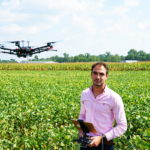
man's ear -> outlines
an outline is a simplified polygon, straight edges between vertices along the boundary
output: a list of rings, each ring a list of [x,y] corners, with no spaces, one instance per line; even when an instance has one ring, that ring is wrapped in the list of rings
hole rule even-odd
[[[106,81],[108,77],[108,73],[106,76]]]

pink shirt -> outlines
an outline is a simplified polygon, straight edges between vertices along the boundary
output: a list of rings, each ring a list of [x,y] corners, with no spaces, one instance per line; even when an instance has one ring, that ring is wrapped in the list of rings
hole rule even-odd
[[[108,141],[112,139],[116,138],[122,135],[127,129],[127,123],[123,104],[122,99],[117,93],[110,89],[106,86],[102,94],[101,94],[95,98],[92,91],[92,85],[91,87],[83,91],[81,95],[81,108],[80,112],[79,119],[86,121],[84,122],[89,122],[93,123],[94,126],[97,131],[97,133],[89,133],[86,135],[93,136],[98,136],[104,134],[105,134]],[[117,124],[117,126],[113,128],[113,123],[115,117]]]

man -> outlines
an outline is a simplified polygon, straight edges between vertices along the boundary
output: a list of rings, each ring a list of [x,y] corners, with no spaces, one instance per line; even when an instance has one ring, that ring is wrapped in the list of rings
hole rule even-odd
[[[125,114],[124,110],[124,106],[121,97],[116,93],[112,90],[108,88],[105,82],[106,79],[107,81],[108,75],[108,68],[106,64],[102,62],[98,62],[98,63],[92,65],[91,74],[93,85],[89,88],[83,91],[81,95],[81,108],[79,118],[80,119],[86,122],[92,122],[94,126],[97,131],[97,133],[88,133],[88,135],[92,141],[86,148],[81,147],[80,150],[98,150],[102,149],[102,137],[103,139],[104,140],[111,141],[111,140],[120,136],[127,130],[127,123]],[[108,145],[104,144],[103,150],[114,150],[114,146],[112,145]],[[113,128],[113,123],[114,119],[116,120],[117,124],[117,126]],[[79,137],[81,137],[83,133],[81,132],[83,131],[79,130]]]

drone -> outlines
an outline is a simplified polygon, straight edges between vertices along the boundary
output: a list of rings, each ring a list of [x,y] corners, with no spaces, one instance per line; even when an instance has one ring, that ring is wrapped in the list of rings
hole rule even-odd
[[[20,46],[20,41],[11,41],[8,43],[15,43],[15,47],[16,46],[18,47],[15,49],[5,48],[1,43],[0,45],[0,49],[7,50],[5,51],[0,51],[0,53],[15,55],[17,55],[17,57],[21,58],[19,57],[23,57],[26,58],[27,56],[32,57],[33,54],[40,53],[46,51],[56,51],[58,50],[53,50],[53,44],[57,42],[49,42],[45,44],[47,45],[35,48],[33,48],[30,46],[29,45],[29,41],[27,41],[28,45],[29,46],[24,46],[24,42],[22,39],[22,46]],[[9,52],[6,51],[8,50]]]

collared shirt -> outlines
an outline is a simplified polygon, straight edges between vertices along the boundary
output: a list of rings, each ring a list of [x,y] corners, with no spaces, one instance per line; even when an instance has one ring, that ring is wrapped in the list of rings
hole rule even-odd
[[[89,88],[83,91],[81,95],[81,108],[79,118],[80,119],[86,122],[90,122],[93,123],[94,126],[97,132],[98,133],[89,133],[86,135],[93,136],[98,136],[104,134],[105,134],[106,137],[108,141],[112,139],[116,138],[122,135],[127,129],[127,123],[123,104],[122,99],[118,94],[109,88],[108,89],[107,84],[102,94],[99,95],[95,98],[92,91],[92,86]],[[113,128],[113,123],[114,119],[116,120],[117,124],[118,125]]]

